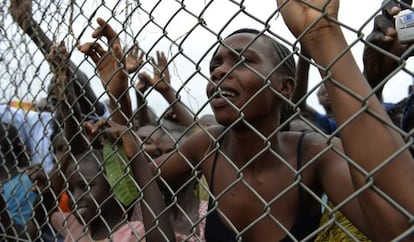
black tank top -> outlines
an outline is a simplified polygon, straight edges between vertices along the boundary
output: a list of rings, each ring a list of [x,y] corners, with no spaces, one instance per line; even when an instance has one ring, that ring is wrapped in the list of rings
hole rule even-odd
[[[234,231],[230,229],[222,222],[215,207],[214,209],[213,199],[210,197],[208,205],[208,210],[209,212],[206,219],[205,236],[207,242],[225,242],[242,241],[242,235],[237,235]],[[303,188],[299,184],[300,209],[299,213],[292,227],[289,232],[297,240],[301,240],[316,230],[319,226],[321,215],[321,213],[311,214],[305,209],[305,201]],[[301,148],[304,137],[306,133],[302,133],[299,139],[297,149],[297,169],[299,170],[302,166],[302,153]],[[213,191],[214,181],[214,176],[215,168],[218,156],[218,151],[216,151],[212,166],[210,191]],[[286,242],[293,241],[288,234],[281,242]],[[221,144],[222,139],[220,139],[218,144]]]

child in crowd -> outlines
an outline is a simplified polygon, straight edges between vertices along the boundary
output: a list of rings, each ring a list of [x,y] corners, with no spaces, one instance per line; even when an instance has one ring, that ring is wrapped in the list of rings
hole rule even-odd
[[[56,225],[56,230],[65,235],[65,241],[86,241],[108,239],[115,241],[174,241],[174,235],[168,217],[163,215],[165,208],[158,186],[150,174],[148,163],[138,159],[139,143],[132,130],[108,120],[103,131],[112,140],[119,139],[128,158],[137,184],[142,188],[142,197],[140,201],[143,213],[143,221],[128,221],[126,209],[113,195],[104,170],[102,150],[91,150],[78,156],[68,165],[64,173],[68,180],[68,188],[72,206],[72,212],[66,217],[56,213],[54,216],[61,216],[53,219]],[[93,129],[91,125],[86,124],[87,129]]]
[[[32,222],[34,218],[33,211],[39,197],[37,193],[33,190],[33,183],[28,173],[21,171],[29,165],[29,158],[24,145],[19,137],[18,130],[12,124],[4,123],[0,123],[0,178],[1,190],[0,198],[4,204],[0,209],[2,223],[1,224],[0,230],[12,236],[15,232],[15,235],[22,238],[33,239],[38,231]]]

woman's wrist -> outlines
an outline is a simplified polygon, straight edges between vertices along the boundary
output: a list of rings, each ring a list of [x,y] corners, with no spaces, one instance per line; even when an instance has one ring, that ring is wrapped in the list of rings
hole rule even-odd
[[[316,31],[311,30],[301,38],[300,42],[310,54],[313,59],[320,65],[323,67],[327,67],[330,65],[341,56],[341,53],[348,49],[349,50],[348,46],[343,33],[339,26],[332,26],[330,27],[325,27]]]

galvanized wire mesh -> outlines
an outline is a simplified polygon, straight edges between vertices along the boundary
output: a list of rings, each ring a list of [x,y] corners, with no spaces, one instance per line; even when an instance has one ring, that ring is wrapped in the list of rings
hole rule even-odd
[[[40,164],[45,173],[44,182],[23,190],[25,194],[15,194],[21,189],[15,186],[9,196],[23,197],[16,211],[10,211],[9,198],[4,195],[5,184],[16,177],[17,186],[31,184],[17,175],[27,165],[18,163],[8,164],[2,147],[2,198],[0,237],[7,240],[61,240],[65,237],[75,241],[92,241],[92,220],[100,220],[99,225],[109,231],[109,238],[117,241],[116,233],[125,223],[139,241],[155,231],[166,237],[167,232],[162,231],[159,220],[164,214],[170,218],[178,240],[189,241],[204,241],[205,218],[216,208],[223,222],[236,232],[236,240],[248,240],[247,236],[265,218],[269,220],[293,241],[297,240],[288,225],[272,212],[271,206],[299,187],[307,198],[317,202],[326,214],[325,221],[310,234],[305,236],[304,240],[320,235],[321,241],[336,238],[328,231],[341,231],[341,236],[350,241],[366,240],[363,235],[354,233],[338,212],[367,189],[372,189],[403,214],[412,225],[413,216],[409,209],[402,206],[375,184],[374,177],[397,156],[412,146],[412,130],[402,129],[398,122],[393,123],[370,111],[368,100],[378,90],[384,93],[384,101],[400,103],[387,111],[392,115],[400,116],[409,95],[406,90],[413,80],[409,59],[413,48],[408,47],[397,56],[366,40],[371,31],[374,18],[381,13],[381,1],[376,1],[360,15],[349,12],[358,1],[347,1],[341,9],[339,23],[346,35],[349,46],[362,70],[362,51],[367,46],[393,58],[398,64],[374,89],[370,96],[361,97],[338,82],[334,83],[362,103],[361,108],[348,120],[331,132],[327,132],[302,112],[305,103],[318,111],[323,112],[316,100],[316,92],[330,76],[320,77],[319,73],[327,71],[301,52],[301,47],[284,25],[275,1],[178,1],[174,0],[146,1],[42,1],[12,0],[1,3],[0,76],[0,115],[2,122],[14,124],[33,164]],[[273,88],[269,80],[272,74],[266,76],[251,66],[246,67],[263,81],[263,86],[241,107],[229,102],[240,114],[217,138],[200,123],[203,116],[212,113],[209,104],[214,97],[206,98],[205,86],[211,82],[208,68],[211,57],[219,45],[223,45],[226,36],[236,30],[244,27],[253,28],[272,37],[289,49],[296,62],[306,60],[310,66],[309,83],[305,93],[296,100],[287,98]],[[98,138],[88,137],[83,126],[87,123],[102,118],[122,120],[127,127],[115,140],[111,151],[116,154],[122,143],[122,136],[131,131],[142,139],[138,156],[146,156],[153,166],[153,158],[163,154],[168,154],[160,160],[161,167],[169,158],[168,152],[178,153],[188,165],[191,174],[183,184],[168,184],[160,175],[160,170],[155,169],[154,178],[143,187],[133,180],[132,184],[138,187],[138,193],[131,204],[124,205],[108,183],[110,179],[104,164],[111,158],[102,156],[102,143]],[[341,150],[336,149],[332,141],[355,119],[367,112],[401,135],[406,143],[390,157],[368,172]],[[302,174],[328,152],[334,152],[347,161],[348,165],[361,172],[367,182],[338,204],[328,203],[315,188],[307,186]],[[111,70],[111,78],[120,73],[130,76],[115,98],[115,104],[111,105],[110,78],[105,84],[101,82],[99,69],[92,59],[79,51],[77,46],[86,42],[99,43],[105,51],[111,47],[111,40],[91,38],[91,34],[98,28],[96,17],[101,17],[113,27],[123,49],[118,66]],[[328,145],[299,169],[288,161],[271,144],[274,137],[288,129],[321,133]],[[265,153],[269,153],[283,164],[294,176],[294,180],[269,200],[244,178],[245,170]],[[263,149],[251,156],[241,168],[232,160],[231,155],[221,150],[221,141],[229,129],[241,123],[252,130],[264,144]],[[241,185],[250,190],[250,195],[260,201],[262,214],[241,227],[233,224],[231,218],[218,208],[218,201]],[[257,97],[266,94],[269,89],[285,104],[279,127],[265,136],[244,115]],[[218,193],[213,193],[198,170],[216,154],[234,170],[236,178]],[[189,135],[201,130],[214,140],[198,164],[194,165],[179,149]],[[170,86],[177,90],[169,102],[159,91],[162,79],[137,91],[143,71],[166,80],[168,70],[171,81]],[[158,214],[142,192],[157,181],[163,192],[166,208]],[[180,120],[179,113],[171,113],[176,103],[183,103],[185,112],[191,116],[191,123],[176,125]],[[128,74],[124,69],[129,55],[135,54],[135,59],[143,52],[142,64]],[[142,206],[150,209],[154,220],[151,226],[136,225],[133,221],[142,221]],[[117,214],[118,221],[106,221],[111,204],[122,209]],[[130,95],[133,113],[124,113],[122,98]],[[105,184],[109,196],[101,197],[96,193],[96,183]],[[167,59],[165,66],[161,66],[156,51],[165,51]],[[224,82],[245,59],[240,58],[233,68],[219,82]],[[76,194],[72,178],[84,187],[82,194]],[[121,170],[129,170],[132,162],[121,158]],[[143,124],[153,125],[143,134],[136,132]],[[22,222],[15,219],[23,210],[34,211],[24,215]],[[145,104],[149,106],[147,119],[142,120],[139,113],[146,112]],[[49,54],[60,42],[66,49],[54,49],[57,53]],[[401,239],[413,232],[409,229],[395,239]],[[70,208],[65,207],[62,197],[67,195]],[[92,205],[91,209],[81,202],[87,198]],[[281,60],[280,68],[287,68],[287,60]],[[0,141],[12,143],[6,134]],[[57,180],[59,189],[49,192]],[[162,138],[167,146],[156,145]],[[125,185],[120,177],[115,184]],[[38,175],[42,174],[38,167],[33,172]],[[28,201],[28,196],[38,196],[32,201]],[[3,218],[12,215],[9,223]],[[212,207],[206,209],[208,198]],[[72,128],[70,135],[66,134],[68,127]],[[83,162],[88,159],[88,168]]]

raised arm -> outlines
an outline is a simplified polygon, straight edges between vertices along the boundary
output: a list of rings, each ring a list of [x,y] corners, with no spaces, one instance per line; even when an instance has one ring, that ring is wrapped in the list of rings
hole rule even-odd
[[[397,32],[394,25],[395,21],[394,17],[403,9],[407,9],[407,6],[411,6],[411,0],[403,0],[400,5],[394,1],[387,1],[389,2],[382,7],[382,14],[375,17],[373,31],[368,36],[366,40],[367,41],[363,52],[364,74],[372,88],[375,88],[377,97],[382,101],[382,93],[385,83],[384,79],[399,67],[405,65],[401,58],[405,59],[413,55],[413,52],[407,52],[411,45],[407,44],[401,44],[398,39]]]
[[[70,151],[74,156],[82,153],[87,149],[88,145],[84,137],[84,133],[82,131],[80,123],[82,119],[82,115],[80,105],[76,101],[76,95],[74,90],[72,74],[68,68],[67,62],[70,60],[64,42],[62,41],[59,46],[53,46],[50,53],[47,55],[47,59],[54,75],[52,82],[53,89],[51,95],[55,96],[58,101],[57,106],[55,111],[60,115],[62,119],[66,138],[69,142]]]
[[[141,80],[140,79],[136,83],[134,88],[135,92],[137,108],[133,113],[134,124],[136,129],[140,127],[144,126],[148,124],[152,124],[155,125],[157,121],[156,115],[152,111],[148,106],[146,101],[144,97],[144,94],[148,89],[150,87],[148,83],[145,82],[145,80]],[[139,51],[139,47],[136,45],[134,45],[131,51],[129,51],[125,58],[125,63],[126,69],[130,74],[136,72],[141,67],[143,63],[144,53],[143,51]]]
[[[13,19],[32,40],[43,54],[45,57],[49,54],[51,49],[54,44],[42,30],[37,22],[33,19],[32,12],[32,0],[11,0],[9,10]],[[76,84],[74,86],[75,92],[79,98],[82,114],[91,114],[95,113],[101,116],[105,113],[105,108],[103,104],[99,102],[93,90],[92,90],[88,76],[77,67],[77,65],[70,60],[68,60],[69,69],[73,77]]]
[[[132,110],[130,96],[128,92],[128,74],[123,64],[124,55],[121,46],[120,40],[117,33],[114,30],[106,21],[99,17],[97,20],[99,27],[93,32],[92,37],[98,39],[102,37],[106,37],[109,48],[108,51],[104,50],[100,44],[96,42],[89,42],[78,46],[78,49],[82,52],[91,57],[95,64],[103,85],[109,96],[109,104],[111,112],[111,118],[118,123],[125,125],[127,124],[132,116]]]
[[[293,1],[277,0],[278,5],[286,23],[293,34],[300,39],[301,44],[308,50],[315,62],[324,68],[321,72],[324,76],[331,75],[325,83],[331,102],[334,116],[339,125],[349,122],[340,132],[343,147],[346,155],[358,164],[367,174],[350,165],[352,181],[356,189],[369,185],[372,177],[374,185],[410,213],[414,213],[414,192],[412,188],[414,180],[414,162],[409,152],[404,148],[405,144],[400,135],[385,124],[391,121],[358,67],[354,59],[340,27],[336,22],[339,6],[339,0],[318,0],[304,1]],[[378,194],[374,189],[372,185],[359,195],[358,199],[361,210],[354,212],[362,213],[371,231],[370,235],[373,240],[389,240],[396,237],[410,227],[409,218]],[[343,85],[351,94],[337,85]],[[309,7],[308,2],[317,8]],[[301,14],[299,19],[297,13]],[[388,223],[384,221],[393,221]]]
[[[55,96],[58,101],[54,110],[58,125],[60,125],[61,131],[55,136],[53,141],[55,156],[57,161],[53,169],[49,175],[49,187],[42,188],[43,205],[46,209],[46,217],[56,210],[56,200],[60,199],[62,192],[66,190],[64,186],[66,179],[63,175],[73,157],[80,155],[88,150],[89,144],[86,139],[86,134],[81,124],[83,117],[74,91],[72,74],[68,68],[67,62],[69,61],[68,53],[63,41],[59,46],[52,46],[51,51],[47,56],[48,61],[54,74],[54,77],[51,82],[54,87],[51,94]],[[56,144],[61,143],[59,146],[63,146],[60,151]]]
[[[146,82],[146,81],[140,79],[135,85],[136,96],[137,108],[134,113],[134,119],[136,119],[138,128],[149,124],[156,125],[157,121],[157,118],[153,111],[150,108],[144,96],[145,91],[147,90],[149,86]]]
[[[189,127],[193,123],[194,119],[189,110],[180,100],[177,96],[177,92],[172,88],[170,74],[168,68],[168,62],[164,52],[157,51],[157,61],[153,60],[151,61],[154,66],[153,70],[154,76],[152,79],[149,74],[145,72],[139,73],[139,80],[149,85],[154,87],[165,99],[169,103],[172,110],[176,116],[179,124],[185,127]]]

